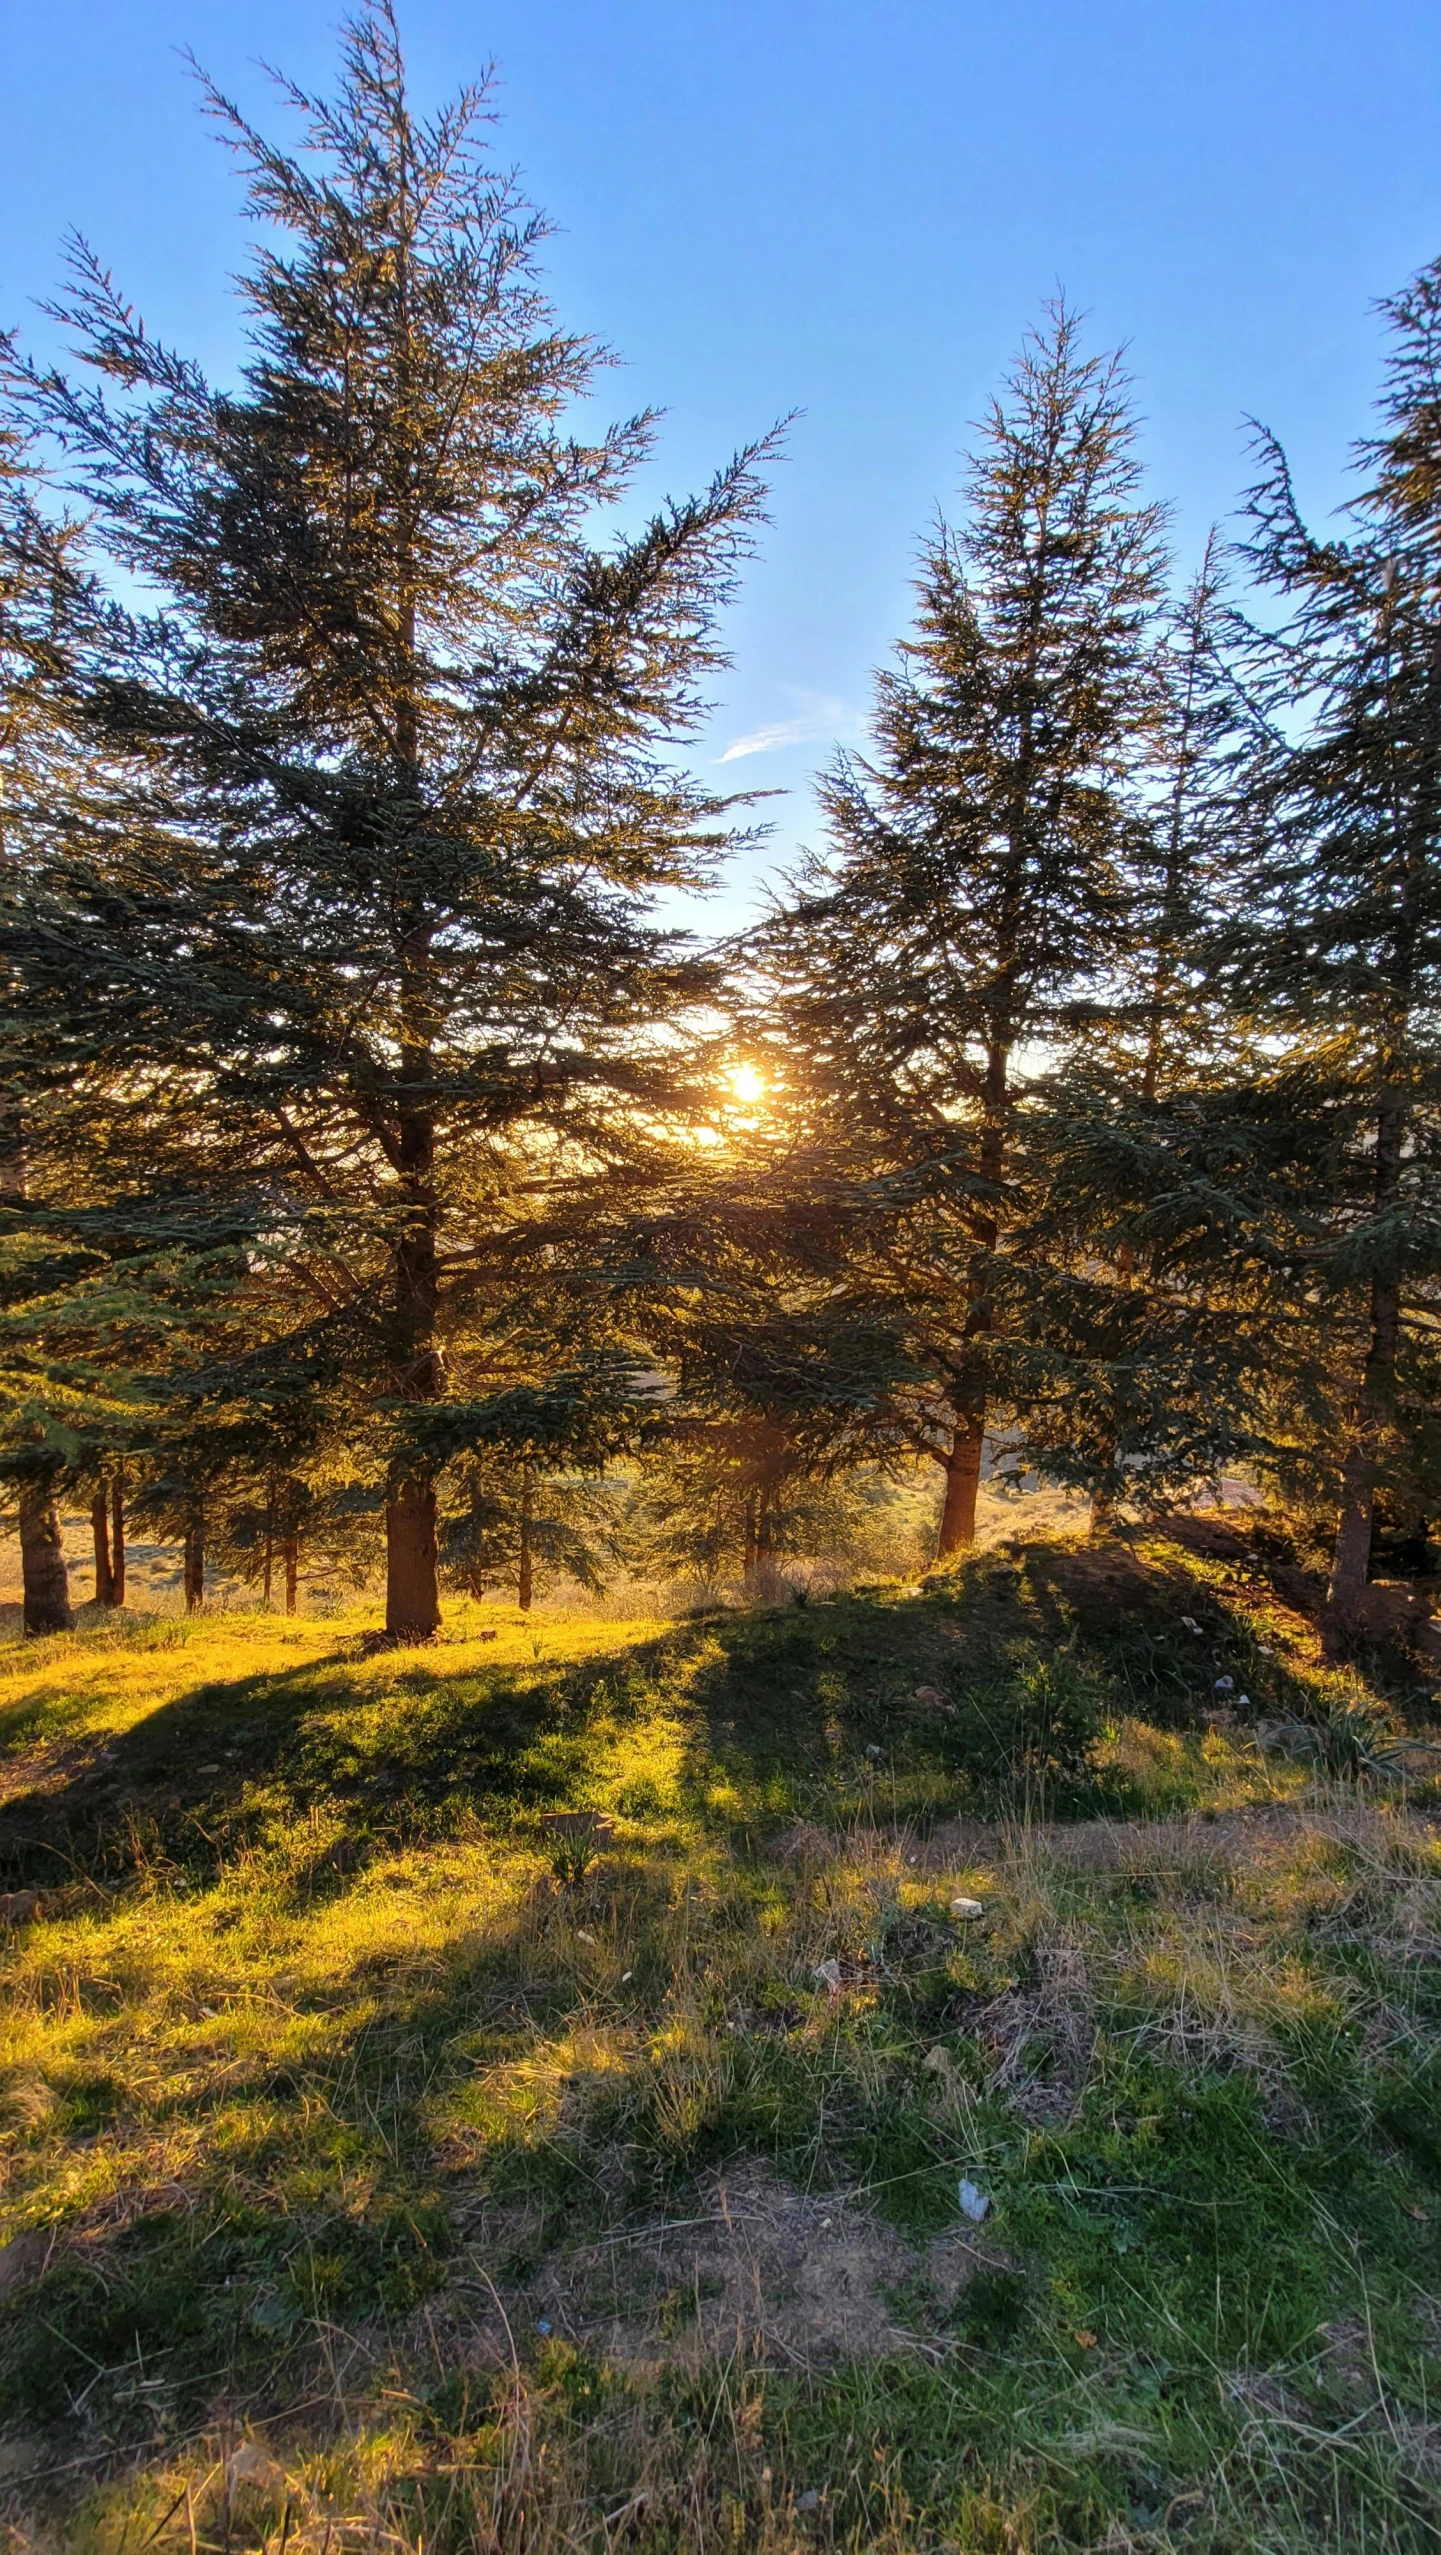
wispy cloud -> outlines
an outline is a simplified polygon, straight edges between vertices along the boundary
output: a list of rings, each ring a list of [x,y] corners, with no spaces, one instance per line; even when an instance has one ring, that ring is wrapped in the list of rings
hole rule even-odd
[[[793,716],[758,727],[729,742],[717,759],[721,764],[785,747],[829,740],[843,741],[860,733],[861,715],[839,699],[788,686],[789,696],[800,705]]]

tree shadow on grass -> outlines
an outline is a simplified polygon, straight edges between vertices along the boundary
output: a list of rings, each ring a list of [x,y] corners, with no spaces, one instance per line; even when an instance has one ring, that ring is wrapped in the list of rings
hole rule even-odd
[[[657,1679],[676,1674],[696,1636],[682,1630],[578,1662],[450,1665],[443,1651],[380,1678],[349,1641],[327,1657],[275,1671],[207,1682],[157,1707],[122,1733],[88,1733],[67,1742],[36,1785],[0,1803],[0,1887],[62,1889],[68,1883],[122,1883],[142,1870],[174,1865],[197,1879],[213,1877],[235,1854],[278,1840],[313,1813],[324,1812],[328,1869],[353,1871],[375,1852],[453,1830],[462,1815],[506,1826],[520,1813],[584,1801],[596,1731],[620,1728],[654,1708]]]
[[[67,1882],[120,1884],[143,1869],[181,1868],[197,1881],[324,1814],[310,1884],[334,1885],[383,1850],[480,1825],[503,1832],[550,1809],[602,1805],[595,1788],[601,1743],[666,1717],[682,1736],[681,1797],[646,1779],[643,1743],[631,1792],[642,1816],[665,1805],[743,1827],[798,1816],[886,1815],[901,1818],[993,1805],[1025,1679],[1050,1660],[1089,1681],[1097,1711],[1194,1729],[1220,1672],[1240,1675],[1259,1710],[1284,1701],[1282,1672],[1266,1665],[1235,1607],[1199,1594],[1183,1558],[1037,1544],[984,1554],[916,1591],[884,1587],[822,1602],[709,1615],[578,1661],[458,1662],[444,1650],[366,1658],[350,1637],[322,1659],[196,1686],[116,1734],[61,1733],[43,1780],[0,1805],[0,1887],[62,1889]],[[1072,1784],[1056,1810],[1094,1811],[1094,1786]],[[1184,1620],[1199,1605],[1206,1621],[1195,1635]]]

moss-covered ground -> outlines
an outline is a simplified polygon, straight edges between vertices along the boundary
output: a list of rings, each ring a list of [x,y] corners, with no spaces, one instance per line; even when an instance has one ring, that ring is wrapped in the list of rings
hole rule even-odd
[[[17,2545],[141,2551],[642,2549],[1279,2550],[1441,2549],[1441,1819],[1428,1773],[1338,1781],[1257,1744],[1255,1723],[1374,1692],[1398,1729],[1426,1735],[1428,1682],[1403,1659],[1328,1680],[1296,1603],[1253,1550],[1224,1537],[992,1551],[949,1578],[750,1614],[632,1624],[459,1606],[432,1648],[375,1648],[359,1619],[138,1619],[0,1651],[0,1888],[14,1894],[4,1935],[0,2490]]]

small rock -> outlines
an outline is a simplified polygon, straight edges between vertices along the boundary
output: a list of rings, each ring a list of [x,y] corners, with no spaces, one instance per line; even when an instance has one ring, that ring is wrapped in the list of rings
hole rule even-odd
[[[943,2045],[936,2044],[926,2053],[923,2064],[927,2070],[943,2077],[949,2077],[952,2066],[950,2055]]]
[[[593,1946],[596,1939],[593,1934],[584,1929],[577,1929],[577,1937],[580,1941]]]
[[[971,1897],[958,1897],[950,1903],[951,1914],[966,1919],[972,1919],[984,1914],[983,1903]]]
[[[797,2497],[795,2508],[801,2512],[810,2512],[819,2508],[821,2497],[819,2492],[814,2489],[808,2489]]]
[[[14,1926],[30,1922],[41,1913],[43,1904],[41,1894],[34,1889],[0,1893],[0,1925]]]
[[[959,2203],[962,2214],[971,2222],[978,2224],[984,2221],[990,2209],[990,2200],[969,2178],[962,2178],[959,2184]]]
[[[921,1685],[915,1689],[914,1700],[926,1708],[954,1718],[956,1706],[941,1690],[932,1685]]]
[[[1202,1626],[1195,1618],[1189,1615],[1182,1615],[1180,1619],[1182,1626],[1194,1635],[1200,1635],[1202,1631]]]
[[[1235,1690],[1235,1679],[1226,1673],[1216,1678],[1213,1691],[1218,1694],[1231,1695]]]
[[[1250,1699],[1248,1694],[1242,1692],[1237,1698],[1235,1709],[1239,1712],[1250,1708]]]
[[[878,1745],[870,1744],[865,1751],[867,1758],[874,1761],[880,1758],[882,1751]]]
[[[632,1970],[627,1970],[622,1976],[621,1983],[629,1983],[633,1978],[634,1974]]]

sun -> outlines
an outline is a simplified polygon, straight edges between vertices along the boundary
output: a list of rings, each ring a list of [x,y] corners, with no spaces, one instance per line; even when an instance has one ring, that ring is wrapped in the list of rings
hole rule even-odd
[[[744,1105],[753,1105],[762,1099],[766,1090],[765,1078],[754,1066],[743,1063],[730,1068],[728,1077],[734,1097]]]

